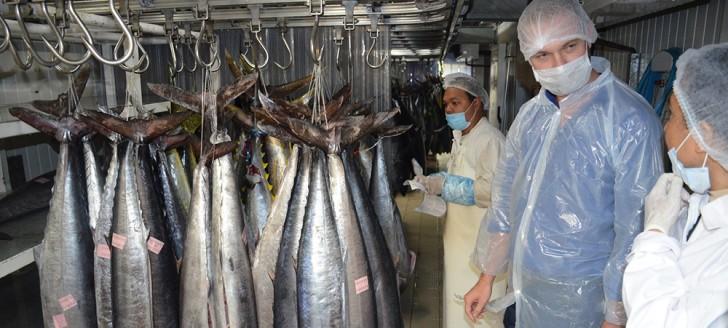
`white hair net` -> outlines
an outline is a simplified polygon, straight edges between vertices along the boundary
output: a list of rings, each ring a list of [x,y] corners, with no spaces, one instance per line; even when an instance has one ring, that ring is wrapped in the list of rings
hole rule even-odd
[[[674,85],[674,92],[682,109],[688,127],[692,135],[713,159],[719,162],[722,167],[728,170],[728,43],[711,45],[698,49],[689,49],[679,58],[676,64],[677,70]]]
[[[487,111],[489,107],[489,97],[485,89],[481,86],[479,82],[469,75],[462,73],[451,73],[444,77],[443,90],[451,87],[460,89],[468,93],[474,97],[480,97],[483,105],[483,110]]]
[[[595,42],[598,36],[595,26],[582,7],[576,0],[535,0],[526,7],[519,19],[517,29],[519,42],[521,51],[527,60],[548,44],[555,41],[566,41],[574,39],[582,39],[591,44]]]

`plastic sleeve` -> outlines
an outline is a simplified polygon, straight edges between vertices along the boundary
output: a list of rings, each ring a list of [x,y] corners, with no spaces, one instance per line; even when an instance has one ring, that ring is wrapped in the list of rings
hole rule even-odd
[[[448,174],[446,175],[441,196],[447,202],[454,203],[467,206],[471,206],[475,204],[475,198],[473,186],[474,180],[470,178],[466,177]]]
[[[606,300],[611,301],[621,301],[622,278],[626,264],[626,257],[636,236],[643,231],[644,211],[644,199],[652,188],[663,171],[662,159],[661,132],[656,116],[654,120],[642,119],[643,124],[618,127],[615,132],[616,142],[613,143],[615,180],[613,189],[614,201],[614,222],[613,227],[615,236],[612,250],[605,268],[603,278]],[[638,119],[626,121],[633,123]]]

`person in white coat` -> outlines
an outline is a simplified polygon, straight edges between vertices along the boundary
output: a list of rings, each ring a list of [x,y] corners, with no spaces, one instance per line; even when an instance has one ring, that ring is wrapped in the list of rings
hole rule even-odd
[[[669,103],[669,116],[664,126],[665,140],[674,173],[662,175],[645,200],[645,230],[635,239],[623,280],[623,292],[628,327],[728,327],[728,92],[728,42],[685,52],[678,60],[674,90]],[[683,189],[683,183],[691,189],[692,195]]]
[[[478,270],[469,263],[469,255],[476,241],[480,220],[490,205],[490,196],[491,184],[500,153],[504,145],[505,138],[501,132],[491,125],[485,116],[489,104],[488,95],[481,85],[471,76],[461,73],[455,73],[444,77],[444,99],[446,118],[454,136],[451,153],[446,172],[441,172],[425,177],[418,178],[430,194],[440,195],[448,203],[443,235],[444,257],[444,271],[443,306],[444,314],[443,327],[502,327],[502,315],[490,314],[475,325],[468,320],[462,310],[462,302],[459,298],[469,290],[469,283],[479,276]],[[501,295],[505,293],[506,284],[505,275],[497,280],[493,293]]]

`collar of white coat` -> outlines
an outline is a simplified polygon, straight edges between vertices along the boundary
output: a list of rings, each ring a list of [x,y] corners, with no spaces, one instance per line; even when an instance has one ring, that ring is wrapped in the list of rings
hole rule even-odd
[[[567,103],[569,98],[570,99],[574,98],[579,100],[581,95],[588,94],[601,87],[612,79],[611,66],[610,62],[606,59],[602,57],[592,56],[590,59],[593,70],[600,74],[594,81],[589,82],[579,89],[568,95],[562,99],[561,104]],[[537,101],[542,104],[549,104],[553,105],[545,94],[546,90],[542,87],[537,97]]]
[[[701,219],[707,230],[711,230],[719,228],[728,228],[728,195],[718,198],[708,203],[702,207],[701,211],[702,217]]]
[[[470,130],[468,134],[463,135],[461,130],[452,130],[452,131],[454,142],[461,142],[463,138],[467,138],[469,135],[473,135],[474,133],[479,127],[482,124],[487,120],[485,116],[484,116],[480,118],[480,119]]]

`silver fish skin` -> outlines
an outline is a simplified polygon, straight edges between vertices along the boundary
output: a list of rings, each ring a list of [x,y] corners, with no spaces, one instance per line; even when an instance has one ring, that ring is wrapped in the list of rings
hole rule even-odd
[[[265,136],[263,140],[265,153],[266,162],[268,163],[266,170],[269,175],[269,181],[273,188],[272,193],[273,195],[278,196],[282,187],[287,165],[292,152],[288,144],[277,138],[270,136]]]
[[[212,212],[211,225],[212,277],[214,281],[212,293],[215,306],[214,310],[216,321],[220,327],[257,327],[256,306],[251,269],[247,251],[243,241],[243,211],[236,174],[232,160],[232,155],[228,154],[212,161]]]
[[[361,140],[359,144],[358,156],[356,156],[358,164],[359,171],[364,183],[365,190],[369,190],[372,172],[373,160],[373,155],[369,145]]]
[[[112,246],[115,238],[118,242],[123,240],[123,249],[120,242],[116,243],[118,247],[112,247],[112,291],[114,318],[114,327],[153,327],[153,312],[151,270],[149,262],[147,245],[148,229],[145,225],[139,200],[137,174],[137,164],[139,160],[137,151],[140,146],[128,141],[123,147],[115,202],[114,219],[112,225]]]
[[[211,209],[209,169],[202,162],[194,169],[192,197],[190,208],[190,213],[185,240],[185,249],[187,249],[181,270],[180,294],[181,312],[180,326],[192,328],[207,327],[217,327],[214,323],[210,326],[208,320],[215,320],[212,310],[212,304],[211,293],[212,289],[211,272],[211,233],[210,229]]]
[[[344,268],[344,280],[345,284],[344,293],[344,318],[346,322],[346,327],[371,328],[376,327],[376,321],[370,319],[376,316],[376,307],[372,288],[370,288],[371,280],[365,248],[351,195],[347,184],[345,170],[341,157],[336,154],[329,154],[327,159],[329,178],[329,188],[336,229],[338,234]]]
[[[356,161],[349,152],[344,152],[342,156],[346,170],[347,180],[357,214],[359,224],[364,242],[372,280],[371,287],[374,291],[377,309],[376,314],[378,327],[403,327],[400,304],[397,276],[386,242],[383,231],[378,221],[367,191],[357,168]]]
[[[255,138],[252,142],[253,148],[252,160],[249,167],[249,176],[254,179],[252,188],[247,193],[245,206],[247,218],[252,225],[245,229],[255,228],[254,232],[256,237],[252,244],[257,245],[270,212],[272,200],[271,195],[265,176],[265,169],[262,161],[261,146],[261,142],[260,138]],[[248,239],[248,243],[252,242]]]
[[[273,305],[274,315],[274,327],[281,328],[294,328],[298,327],[296,262],[298,258],[298,252],[308,197],[312,157],[312,150],[304,145],[299,162],[294,187],[289,205],[277,258],[274,288],[274,301]]]
[[[69,327],[92,327],[96,326],[93,268],[93,248],[92,237],[89,226],[89,217],[86,199],[86,187],[81,179],[84,175],[81,144],[61,141],[54,187],[43,240],[38,261],[43,318],[45,327],[54,327],[54,316],[63,315]],[[65,311],[61,306],[61,299],[72,301],[64,304],[77,304]]]
[[[172,244],[167,236],[162,209],[160,205],[159,193],[156,189],[155,178],[151,167],[152,163],[150,145],[139,145],[137,166],[137,178],[139,201],[142,211],[142,216],[144,223],[148,230],[147,244],[147,257],[150,267],[152,291],[153,321],[154,327],[159,328],[163,327],[178,328],[179,312],[179,278]],[[158,249],[154,245],[155,240],[164,244]]]
[[[191,197],[191,181],[185,169],[182,159],[178,150],[176,149],[170,149],[166,151],[167,161],[170,166],[170,180],[172,183],[174,192],[178,199],[179,203],[182,207],[182,210],[186,218],[188,216]]]
[[[98,219],[101,203],[102,192],[101,175],[99,167],[96,160],[96,153],[93,147],[91,139],[92,135],[87,135],[82,138],[83,151],[85,166],[88,210],[89,216],[90,218],[89,225],[92,230],[95,230]]]
[[[274,321],[273,305],[274,301],[274,288],[273,281],[276,274],[276,264],[284,226],[293,190],[298,164],[298,146],[294,146],[291,154],[289,163],[285,166],[285,174],[281,182],[279,193],[274,201],[265,227],[262,234],[257,248],[252,270],[257,306],[257,313],[259,327],[273,327]]]
[[[154,157],[156,165],[156,174],[161,195],[164,207],[164,222],[169,242],[171,242],[176,260],[181,261],[184,254],[184,238],[187,221],[187,211],[184,207],[184,203],[179,197],[178,190],[185,188],[184,184],[185,182],[175,181],[183,172],[176,171],[169,161],[168,152],[157,145],[149,145],[153,148],[152,153]],[[180,185],[178,189],[177,183]]]
[[[115,192],[118,181],[119,165],[118,146],[118,142],[112,140],[111,145],[111,155],[102,194],[99,214],[94,233],[94,243],[96,251],[94,258],[94,273],[97,322],[99,327],[113,327],[113,312],[111,259],[98,254],[104,254],[105,250],[111,250],[111,229],[113,217]]]
[[[383,143],[379,143],[376,147],[374,158],[369,192],[372,203],[381,227],[384,232],[386,242],[399,277],[405,280],[411,273],[409,252],[407,246],[406,239],[400,213],[398,208],[393,198],[389,183],[384,154],[384,148]]]
[[[329,194],[326,171],[326,157],[322,151],[317,150],[313,161],[309,194],[298,257],[297,291],[298,327],[343,327],[343,282],[344,270]]]

